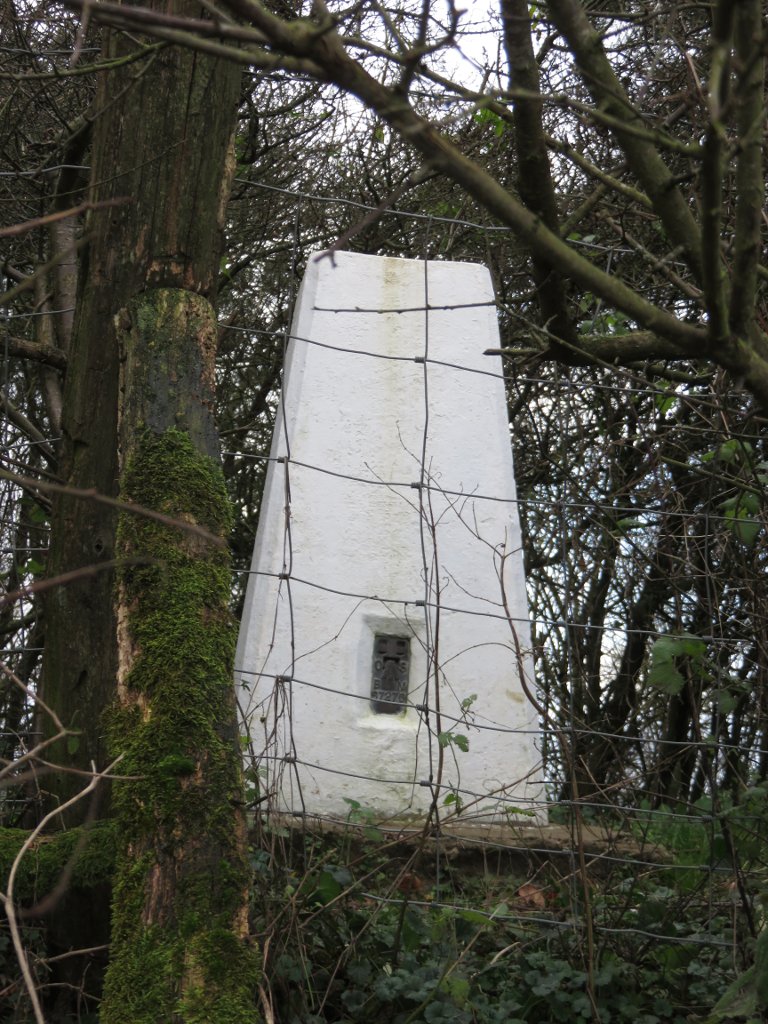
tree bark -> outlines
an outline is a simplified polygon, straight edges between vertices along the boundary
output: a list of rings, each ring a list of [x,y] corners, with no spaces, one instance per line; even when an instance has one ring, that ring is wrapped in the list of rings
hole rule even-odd
[[[221,214],[228,190],[225,167],[240,76],[235,68],[191,53],[171,48],[126,69],[104,74],[98,92],[91,160],[92,200],[124,198],[123,205],[90,213],[86,227],[92,241],[84,253],[64,398],[61,475],[68,484],[113,496],[119,492],[117,449],[119,358],[115,317],[134,296],[154,287],[180,287],[213,298],[221,248]],[[109,761],[101,714],[114,698],[117,667],[112,573],[107,572],[56,591],[48,600],[44,692],[67,726],[80,730],[78,750],[60,753],[70,767],[88,771],[92,762],[101,767]],[[86,500],[64,497],[55,499],[49,572],[51,576],[114,558],[116,512]],[[51,781],[57,797],[65,799],[82,786],[76,775],[61,776]],[[118,33],[110,33],[105,42],[106,56],[118,56],[129,46]],[[196,4],[158,0],[157,8],[198,15]]]
[[[113,801],[120,835],[113,897],[111,958],[100,1019],[107,1023],[252,1021],[256,961],[247,939],[247,871],[232,679],[234,627],[229,611],[228,503],[218,460],[218,443],[213,414],[216,325],[213,305],[233,159],[232,143],[240,81],[239,67],[171,46],[103,77],[99,87],[91,163],[93,202],[124,197],[123,204],[93,211],[87,226],[91,239],[82,272],[65,395],[62,462],[66,483],[122,497],[201,527],[213,539],[164,526],[68,497],[57,499],[53,523],[52,573],[126,556],[122,570],[56,591],[49,602],[44,693],[64,722],[82,732],[69,766],[86,770],[122,753],[121,772],[130,778],[115,784]],[[157,0],[149,6],[164,13],[199,17],[202,8],[186,0]],[[137,39],[110,32],[104,44],[108,58],[141,45]],[[75,774],[57,779],[55,795],[61,799],[83,784]]]

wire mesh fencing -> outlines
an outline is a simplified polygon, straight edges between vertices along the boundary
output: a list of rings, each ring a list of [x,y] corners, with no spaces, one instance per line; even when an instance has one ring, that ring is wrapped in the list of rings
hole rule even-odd
[[[761,923],[765,781],[762,700],[763,427],[741,395],[717,381],[597,367],[550,370],[511,368],[506,377],[519,496],[446,488],[431,476],[424,445],[413,480],[338,473],[326,464],[309,464],[291,452],[289,425],[285,453],[271,456],[281,481],[282,531],[271,605],[265,605],[273,654],[281,603],[288,622],[288,654],[282,669],[239,663],[249,721],[247,765],[265,878],[288,883],[259,919],[270,944],[278,1002],[288,1000],[286,983],[299,963],[310,992],[300,1012],[364,1013],[405,1011],[426,934],[440,933],[445,968],[468,986],[465,1006],[447,986],[438,1005],[487,1019],[478,961],[503,965],[512,979],[505,1012],[536,1020],[569,1013],[623,1020],[643,1012],[655,1019],[678,1019],[712,1006],[746,962]],[[472,698],[458,715],[440,708],[452,676],[436,641],[450,616],[467,612],[445,601],[439,581],[439,530],[446,508],[477,536],[477,503],[512,503],[521,517],[531,626],[510,612],[503,580],[478,615],[510,626],[506,656],[519,672],[535,721],[532,729],[492,715]],[[354,679],[312,673],[312,650],[293,611],[297,593],[309,587],[319,608],[333,597],[348,601],[319,646],[331,649],[357,608],[374,606],[397,617],[405,634],[421,616],[422,675],[397,702],[397,713],[427,735],[426,756],[393,771],[354,770],[349,739],[330,760],[312,756],[329,721],[376,712],[376,694]],[[363,493],[382,487],[409,495],[424,556],[418,569],[426,592],[418,597],[345,586],[343,557],[335,583],[310,577],[296,553],[295,521],[314,513],[296,503],[293,481],[301,471],[315,474],[319,513],[325,476],[340,476]],[[480,790],[445,780],[445,757],[472,758],[474,736],[491,732],[498,749],[498,785]],[[429,351],[429,317],[445,311],[424,294],[414,360],[424,373],[423,435],[430,429],[430,376],[442,367]],[[509,740],[527,746],[534,732],[537,754],[526,777],[503,773]],[[323,926],[351,930],[344,952],[328,960],[313,950]],[[321,694],[327,711],[296,739],[308,691]],[[332,793],[347,813],[317,811],[303,793]],[[367,972],[378,955],[399,977],[388,989]],[[401,793],[400,813],[382,812],[393,786]],[[471,655],[478,680],[486,674],[482,643]],[[343,358],[392,359],[386,353],[355,349]],[[293,345],[325,344],[315,337],[290,336]],[[401,317],[404,309],[380,308],[378,315]],[[562,972],[554,989],[541,979]],[[452,373],[478,372],[454,363]],[[520,953],[510,971],[509,949]]]
[[[720,377],[665,367],[557,367],[532,359],[505,363],[504,374],[517,481],[515,495],[447,485],[433,471],[426,445],[413,445],[410,475],[358,474],[307,461],[288,450],[270,456],[267,438],[278,419],[276,386],[270,390],[248,435],[224,432],[224,457],[240,522],[232,591],[241,603],[249,566],[253,514],[265,468],[274,465],[283,513],[273,595],[288,612],[290,657],[277,669],[237,664],[249,691],[251,727],[243,734],[248,799],[254,825],[254,918],[269,968],[262,998],[281,1019],[363,1020],[372,1012],[416,1020],[430,984],[432,1019],[498,1020],[601,1019],[678,1019],[705,1012],[749,962],[762,923],[766,819],[765,664],[765,425],[747,396]],[[3,615],[2,769],[25,765],[39,733],[34,711],[44,639],[33,586],[44,576],[50,505],[18,479],[47,476],[56,438],[28,429],[30,382],[7,353],[4,374],[2,529]],[[418,553],[415,587],[407,593],[315,578],[293,555],[295,518],[314,514],[292,503],[298,473],[312,478],[318,498],[340,481],[363,507],[377,493],[409,507]],[[393,635],[414,637],[408,688],[390,673],[383,697],[311,669],[306,636],[289,611],[299,590],[322,608],[333,601],[402,623]],[[362,772],[340,742],[337,757],[320,762],[294,735],[295,714],[307,691],[322,695],[335,716],[354,704],[353,718],[371,714],[371,700],[397,703],[395,718],[411,723],[419,760]],[[449,652],[444,637],[456,615],[504,625],[504,656],[520,680],[532,718],[524,725],[488,711],[468,687],[450,695],[451,659],[469,659],[479,680],[485,675],[483,647]],[[412,318],[413,355],[392,360],[385,351],[337,349],[341,376],[347,360],[420,375],[422,437],[429,434],[430,390],[440,375],[502,379],[501,370],[446,364],[429,347],[429,318],[448,312],[425,293],[415,307],[370,309],[370,317]],[[450,602],[440,576],[441,526],[447,522],[476,541],[497,569],[497,592]],[[523,529],[513,553],[524,562],[528,610],[511,610],[505,589],[504,552],[482,542],[482,507],[514,507]],[[46,782],[25,771],[6,773],[1,810],[6,826],[34,819]],[[221,328],[266,353],[265,373],[291,344],[320,348],[320,339],[223,319]],[[222,388],[241,397],[229,420],[244,414],[252,364],[234,347],[222,358]],[[480,739],[499,753],[495,784],[484,788],[462,783],[462,763],[469,763]],[[306,784],[340,796],[341,813],[302,807]],[[380,812],[376,787],[399,793],[402,813]],[[534,751],[524,772],[507,773],[509,749]],[[517,320],[503,303],[497,313],[505,339]],[[330,647],[339,639],[333,629],[321,641]]]

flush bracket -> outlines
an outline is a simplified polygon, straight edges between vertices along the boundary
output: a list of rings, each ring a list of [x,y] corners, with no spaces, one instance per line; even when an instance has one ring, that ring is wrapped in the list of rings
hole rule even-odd
[[[377,633],[374,637],[371,688],[371,709],[376,714],[400,714],[407,704],[409,687],[410,641],[408,637]]]

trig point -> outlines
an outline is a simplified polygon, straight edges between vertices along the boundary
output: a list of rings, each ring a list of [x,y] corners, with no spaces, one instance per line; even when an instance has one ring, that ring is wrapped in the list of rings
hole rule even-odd
[[[414,261],[341,252],[309,261],[296,307],[238,647],[237,679],[251,750],[257,759],[261,800],[278,811],[346,819],[352,809],[380,820],[419,821],[435,806],[441,820],[546,821],[535,709],[525,694],[534,688],[518,511],[501,360],[482,353],[500,344],[489,271],[477,264]]]

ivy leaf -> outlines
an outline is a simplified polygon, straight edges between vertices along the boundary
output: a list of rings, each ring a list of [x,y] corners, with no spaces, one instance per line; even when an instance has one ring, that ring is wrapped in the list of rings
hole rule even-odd
[[[309,897],[314,902],[319,903],[325,906],[338,897],[342,891],[342,886],[331,871],[325,869],[314,878],[309,878],[301,888],[302,895]]]

